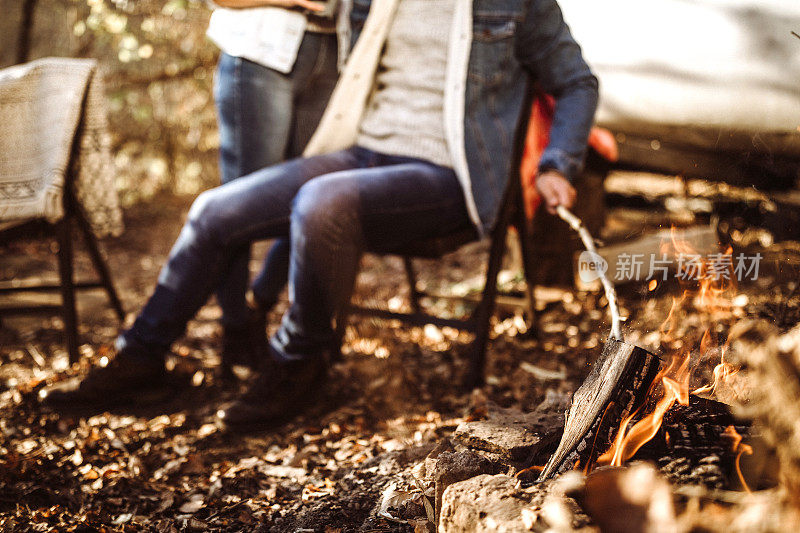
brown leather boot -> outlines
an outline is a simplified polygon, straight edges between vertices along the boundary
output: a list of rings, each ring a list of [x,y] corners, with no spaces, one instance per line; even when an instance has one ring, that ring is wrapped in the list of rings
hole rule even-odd
[[[322,390],[327,378],[327,361],[325,357],[318,356],[298,361],[284,362],[274,361],[264,369],[248,389],[240,398],[216,412],[218,419],[227,426],[236,429],[253,426],[268,427],[287,420],[299,414],[312,404]]]
[[[84,378],[77,378],[43,389],[40,393],[40,399],[44,405],[58,409],[92,407],[105,408],[128,404],[147,404],[162,401],[174,393],[167,383],[167,375],[164,365],[163,357],[155,357],[151,358],[126,356],[122,352],[105,366],[95,366]]]

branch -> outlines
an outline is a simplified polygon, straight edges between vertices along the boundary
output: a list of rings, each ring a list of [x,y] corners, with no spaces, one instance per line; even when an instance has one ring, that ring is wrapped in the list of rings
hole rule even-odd
[[[611,317],[611,327],[610,338],[622,341],[624,340],[621,330],[621,319],[617,303],[616,293],[613,285],[604,272],[600,271],[598,274],[605,291]],[[599,256],[594,244],[594,240],[580,219],[563,206],[559,205],[557,209],[558,216],[570,225],[572,229],[578,233],[587,251]]]

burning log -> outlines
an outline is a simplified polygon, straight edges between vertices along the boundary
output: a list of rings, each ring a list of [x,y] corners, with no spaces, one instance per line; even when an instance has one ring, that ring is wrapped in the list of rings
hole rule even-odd
[[[644,401],[644,397],[658,371],[659,359],[654,355],[639,347],[617,340],[608,340],[603,352],[587,378],[574,395],[572,404],[567,414],[565,427],[561,442],[541,473],[540,482],[580,465],[592,464],[604,447],[612,441],[620,420],[631,415],[636,407]]]
[[[602,270],[597,272],[605,292],[611,318],[611,332],[603,352],[585,381],[575,394],[566,418],[565,428],[561,441],[540,475],[539,482],[579,465],[589,465],[593,463],[597,455],[596,442],[607,444],[619,418],[632,415],[634,408],[642,403],[646,393],[658,370],[658,358],[645,350],[623,341],[621,330],[621,319],[617,305],[615,287]],[[563,206],[558,206],[557,213],[580,237],[587,251],[597,257],[597,252],[593,238],[580,220]]]
[[[640,460],[652,460],[658,465],[662,473],[673,483],[684,485],[701,485],[708,488],[725,489],[741,484],[736,479],[738,468],[737,456],[742,452],[739,446],[734,446],[730,437],[736,435],[738,439],[750,436],[750,424],[735,418],[727,404],[690,395],[689,405],[675,404],[665,415],[657,435],[641,448],[634,457]]]

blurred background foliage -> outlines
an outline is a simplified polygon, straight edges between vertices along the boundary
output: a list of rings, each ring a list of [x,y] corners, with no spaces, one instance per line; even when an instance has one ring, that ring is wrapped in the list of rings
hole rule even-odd
[[[99,59],[108,97],[108,114],[112,135],[118,186],[123,202],[128,205],[151,198],[155,193],[164,190],[180,194],[193,194],[218,183],[217,153],[218,139],[212,90],[217,48],[204,36],[211,10],[205,0],[0,0],[0,68],[46,56],[91,57]]]

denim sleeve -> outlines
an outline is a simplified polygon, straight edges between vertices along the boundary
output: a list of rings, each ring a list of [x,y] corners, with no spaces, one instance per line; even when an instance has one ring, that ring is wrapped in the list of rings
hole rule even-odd
[[[598,82],[583,58],[579,45],[575,42],[555,0],[531,0],[525,18],[515,34],[515,54],[523,67],[527,69],[543,91],[555,97],[556,103],[549,143],[542,155],[539,166],[540,171],[552,168],[562,173],[572,182],[582,169],[590,129],[593,123],[598,97]]]
[[[371,0],[354,0],[350,14],[351,36],[350,48],[352,49],[360,35],[370,10],[371,4]]]

